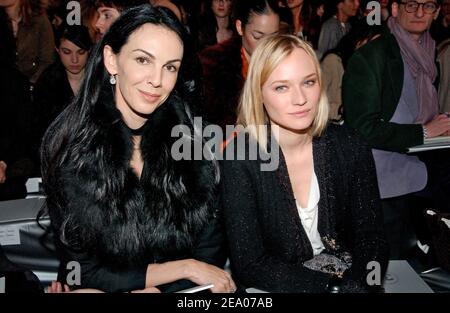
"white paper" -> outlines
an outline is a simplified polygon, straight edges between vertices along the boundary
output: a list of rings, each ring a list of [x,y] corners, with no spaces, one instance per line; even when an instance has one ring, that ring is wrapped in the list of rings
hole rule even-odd
[[[0,278],[0,293],[5,293],[5,277],[1,277],[3,278]]]
[[[437,136],[439,137],[428,138],[424,140],[424,144],[408,148],[408,152],[412,153],[413,152],[417,152],[433,150],[450,148],[450,136]]]
[[[208,289],[212,288],[215,286],[212,284],[205,284],[207,285],[203,285],[194,287],[191,288],[178,291],[175,293],[194,293],[202,291]]]
[[[442,221],[446,224],[449,229],[450,227],[450,220],[448,219],[442,218],[441,221]]]
[[[19,227],[17,226],[9,225],[7,226],[0,226],[0,245],[4,246],[9,245],[20,245],[20,236]]]

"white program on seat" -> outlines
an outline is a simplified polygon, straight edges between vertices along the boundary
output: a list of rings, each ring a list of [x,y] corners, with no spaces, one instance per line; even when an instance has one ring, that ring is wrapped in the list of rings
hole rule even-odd
[[[27,196],[26,199],[35,198],[40,198],[44,197],[41,186],[42,184],[42,178],[40,177],[32,177],[34,178],[29,178],[26,183]]]

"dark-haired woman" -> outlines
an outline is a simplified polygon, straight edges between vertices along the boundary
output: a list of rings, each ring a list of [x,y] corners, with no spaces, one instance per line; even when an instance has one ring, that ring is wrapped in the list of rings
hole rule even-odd
[[[71,26],[63,25],[57,35],[57,40],[56,51],[59,56],[57,60],[44,71],[36,83],[34,95],[34,107],[35,113],[33,114],[34,124],[34,150],[36,151],[40,145],[43,135],[52,122],[72,100],[78,91],[84,76],[86,66],[92,44],[88,29],[84,26],[76,25]],[[35,153],[36,158],[39,159],[37,153]],[[39,164],[38,160],[35,161]]]
[[[53,228],[57,235],[62,261],[58,280],[77,288],[92,288],[112,292],[140,290],[157,286],[162,291],[174,291],[197,285],[213,284],[212,292],[231,292],[236,288],[229,274],[221,269],[226,259],[223,247],[223,236],[216,212],[216,188],[218,177],[216,162],[209,160],[180,160],[172,155],[172,146],[179,138],[172,137],[172,127],[179,125],[192,131],[199,131],[193,125],[188,103],[177,95],[183,94],[185,71],[185,31],[180,22],[164,9],[143,5],[124,12],[107,31],[93,52],[77,97],[50,127],[45,136],[42,147],[42,161],[43,181]],[[78,282],[67,268],[67,264],[80,264],[81,274]],[[192,145],[193,136],[184,137]]]
[[[198,38],[199,42],[198,46],[200,51],[205,48],[230,39],[233,35],[234,26],[232,22],[232,17],[231,17],[233,2],[232,0],[205,0],[203,7],[203,12],[199,20],[199,31]]]
[[[241,90],[245,80],[249,61],[253,51],[261,40],[267,36],[277,34],[279,30],[279,9],[277,1],[273,0],[249,0],[247,1],[237,1],[234,8],[234,24],[239,36],[234,36],[230,39],[222,43],[209,47],[200,52],[199,56],[202,64],[204,77],[204,95],[205,99],[203,111],[204,117],[208,122],[220,125],[224,130],[226,125],[234,125],[237,117],[236,112]]]

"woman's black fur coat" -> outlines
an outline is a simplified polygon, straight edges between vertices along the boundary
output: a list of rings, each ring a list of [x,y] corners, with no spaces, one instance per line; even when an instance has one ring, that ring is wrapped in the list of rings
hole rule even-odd
[[[124,291],[144,288],[147,264],[187,258],[193,258],[222,267],[226,258],[223,248],[224,240],[216,211],[218,174],[214,162],[206,160],[187,160],[175,161],[171,155],[172,144],[180,138],[171,136],[172,126],[184,124],[193,129],[183,104],[176,96],[171,96],[164,104],[152,113],[143,130],[141,148],[144,165],[140,180],[129,165],[132,152],[131,132],[121,119],[120,113],[116,108],[105,105],[97,109],[94,115],[95,127],[99,129],[78,151],[77,155],[69,155],[57,174],[45,181],[49,211],[53,227],[58,235],[57,245],[61,248],[63,261],[60,270],[59,280],[67,282],[66,263],[74,260],[81,263],[81,287],[97,288],[107,291]],[[186,280],[160,287],[164,291],[173,291],[191,285]]]

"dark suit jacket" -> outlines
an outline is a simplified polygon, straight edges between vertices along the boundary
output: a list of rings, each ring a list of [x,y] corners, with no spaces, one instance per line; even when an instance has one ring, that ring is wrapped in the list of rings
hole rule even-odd
[[[398,44],[394,36],[386,28],[380,37],[372,41],[356,51],[349,61],[347,68],[344,74],[342,87],[345,121],[352,127],[358,130],[373,148],[390,151],[405,152],[408,147],[423,144],[423,132],[421,124],[400,124],[389,122],[395,112],[400,98],[403,85],[403,63]]]
[[[254,287],[274,292],[324,292],[331,275],[305,268],[302,263],[313,258],[313,250],[301,223],[284,159],[280,152],[280,164],[277,171],[260,171],[261,159],[250,161],[247,150],[245,160],[222,161],[222,199],[233,273],[238,281],[247,287]],[[366,144],[359,139],[355,132],[343,126],[330,125],[322,137],[313,139],[314,169],[318,179],[320,191],[318,229],[326,249],[324,252],[338,256],[343,252],[352,253],[352,266],[344,274],[344,291],[360,291],[365,289],[368,262],[375,261],[380,262],[382,275],[387,267],[388,255],[387,243],[384,236],[376,176],[372,156]]]

